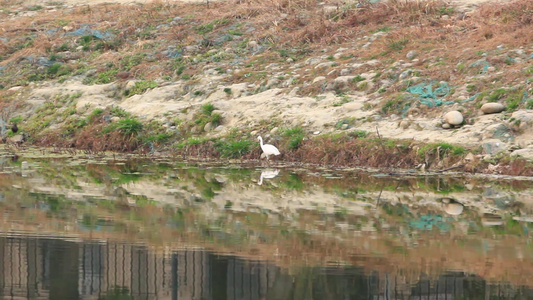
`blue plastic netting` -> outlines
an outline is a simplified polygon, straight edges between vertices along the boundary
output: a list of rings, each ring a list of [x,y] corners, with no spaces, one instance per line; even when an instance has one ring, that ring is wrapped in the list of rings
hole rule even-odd
[[[445,82],[437,83],[433,81],[431,82],[424,82],[408,88],[406,91],[414,95],[418,99],[420,103],[428,106],[429,107],[433,107],[440,106],[444,104],[453,104],[453,101],[444,101],[444,98],[449,95],[450,91],[449,85]]]
[[[481,72],[482,74],[486,73],[489,67],[490,67],[490,63],[485,59],[484,58],[476,61],[471,64],[470,67],[480,67],[482,68]]]

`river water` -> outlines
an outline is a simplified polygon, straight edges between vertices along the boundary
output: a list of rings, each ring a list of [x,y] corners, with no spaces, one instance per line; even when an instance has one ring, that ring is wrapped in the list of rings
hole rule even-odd
[[[443,176],[403,176],[347,170],[287,167],[245,167],[229,163],[223,166],[201,163],[178,163],[170,160],[62,158],[13,157],[4,153],[0,159],[0,296],[5,299],[369,299],[533,299],[533,248],[531,244],[533,213],[533,181]]]

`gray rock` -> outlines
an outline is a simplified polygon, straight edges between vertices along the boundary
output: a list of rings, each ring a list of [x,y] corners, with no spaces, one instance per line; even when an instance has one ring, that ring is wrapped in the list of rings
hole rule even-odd
[[[506,147],[505,142],[504,144],[501,140],[495,139],[489,139],[491,140],[486,140],[482,145],[483,150],[485,154],[493,155],[503,151],[505,151]]]
[[[462,114],[458,111],[450,111],[443,116],[443,118],[445,122],[451,125],[460,125],[463,123],[464,119]]]
[[[494,102],[490,102],[492,103],[486,103],[480,108],[483,113],[486,114],[499,113],[505,110],[505,106],[502,104]]]
[[[484,129],[483,136],[486,140],[491,138],[498,139],[505,142],[512,141],[513,137],[510,133],[510,129],[503,123],[498,123],[488,126]]]

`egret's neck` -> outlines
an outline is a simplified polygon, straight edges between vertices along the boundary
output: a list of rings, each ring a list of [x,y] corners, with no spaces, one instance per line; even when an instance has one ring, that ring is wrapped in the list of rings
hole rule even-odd
[[[263,141],[262,137],[259,137],[261,148],[263,145]]]

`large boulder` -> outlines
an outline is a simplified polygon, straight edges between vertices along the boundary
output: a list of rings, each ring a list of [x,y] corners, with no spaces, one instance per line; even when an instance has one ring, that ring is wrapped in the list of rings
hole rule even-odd
[[[499,113],[505,110],[505,106],[502,104],[494,102],[490,102],[492,103],[486,103],[481,107],[481,111],[485,114]]]
[[[449,124],[455,126],[460,125],[463,123],[464,119],[462,114],[458,111],[450,111],[443,116],[444,121]]]

